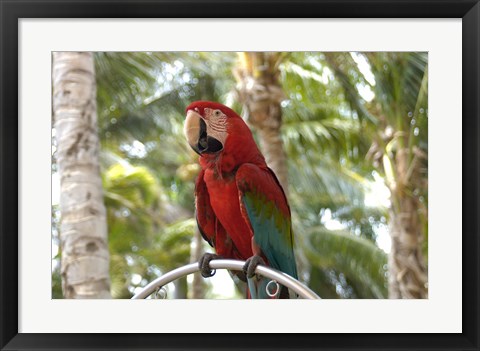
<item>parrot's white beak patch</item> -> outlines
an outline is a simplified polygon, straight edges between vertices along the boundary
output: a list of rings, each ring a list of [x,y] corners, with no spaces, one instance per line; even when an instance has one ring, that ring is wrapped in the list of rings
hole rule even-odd
[[[187,141],[191,146],[196,144],[198,141],[199,136],[200,132],[200,122],[202,119],[201,115],[196,112],[190,109],[187,113],[186,119],[184,125],[184,134],[187,140]]]
[[[204,153],[215,153],[220,151],[223,149],[223,145],[220,141],[213,137],[207,134],[207,125],[205,121],[199,113],[193,110],[188,110],[184,126],[184,134],[188,142],[192,149],[200,155]]]

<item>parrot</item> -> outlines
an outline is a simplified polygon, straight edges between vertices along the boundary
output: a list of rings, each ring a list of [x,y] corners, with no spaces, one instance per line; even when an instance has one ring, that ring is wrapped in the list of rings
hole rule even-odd
[[[271,267],[298,279],[296,264],[293,247],[293,237],[290,208],[284,191],[274,172],[269,168],[253,137],[251,130],[242,118],[230,108],[217,102],[205,101],[195,101],[186,108],[186,116],[184,124],[184,135],[191,148],[199,155],[200,171],[195,183],[195,208],[197,225],[202,236],[215,250],[215,254],[205,253],[199,261],[201,275],[206,278],[214,274],[208,263],[213,259],[219,258],[245,260],[243,271],[235,274],[242,280],[248,282],[247,298],[271,298],[266,289],[267,280],[255,276],[255,269],[259,264]],[[278,285],[280,291],[275,294],[275,298],[290,298],[288,288]]]

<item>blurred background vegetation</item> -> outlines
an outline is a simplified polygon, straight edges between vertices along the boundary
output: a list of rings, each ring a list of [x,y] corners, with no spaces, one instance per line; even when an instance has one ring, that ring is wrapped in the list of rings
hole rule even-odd
[[[427,106],[427,53],[332,53],[310,52],[254,53],[217,52],[123,52],[98,52],[93,54],[96,70],[98,130],[101,146],[100,160],[105,204],[107,211],[111,290],[112,298],[130,298],[136,291],[161,274],[196,260],[208,247],[199,236],[194,218],[194,181],[199,169],[197,155],[190,150],[183,135],[184,108],[195,99],[217,101],[228,105],[248,119],[251,108],[244,94],[249,85],[274,91],[281,110],[280,134],[286,156],[288,193],[292,214],[300,279],[323,298],[427,298],[427,205],[428,201],[427,164],[428,111]],[[234,288],[227,275],[226,279],[201,279],[197,276],[181,279],[168,288],[168,298],[239,298],[243,293]],[[62,298],[60,266],[61,248],[59,231],[61,216],[55,194],[52,209],[52,298]],[[58,177],[55,161],[56,141],[53,137],[52,173],[55,192]],[[266,72],[270,74],[270,82],[261,81]],[[257,138],[260,129],[250,123]],[[230,284],[232,289],[218,288]]]

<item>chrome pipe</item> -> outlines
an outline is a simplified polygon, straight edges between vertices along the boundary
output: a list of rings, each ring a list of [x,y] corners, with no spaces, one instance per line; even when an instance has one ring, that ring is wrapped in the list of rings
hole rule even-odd
[[[320,299],[320,297],[308,287],[292,277],[284,273],[269,267],[258,265],[255,271],[255,273],[267,278],[274,280],[280,284],[290,289],[296,293],[301,297],[307,299]],[[170,271],[154,280],[147,285],[138,293],[133,296],[132,299],[145,299],[158,289],[175,280],[184,276],[200,271],[198,263],[192,263]],[[241,271],[246,261],[224,259],[218,259],[210,261],[210,269],[223,269]]]

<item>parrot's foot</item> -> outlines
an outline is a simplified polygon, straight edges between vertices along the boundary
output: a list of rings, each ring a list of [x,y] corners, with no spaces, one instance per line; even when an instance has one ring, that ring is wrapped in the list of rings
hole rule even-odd
[[[247,277],[247,278],[251,278],[255,275],[255,271],[258,265],[266,265],[265,261],[263,260],[261,256],[257,255],[255,255],[247,259],[245,264],[243,267],[243,271]]]
[[[207,278],[211,277],[215,275],[216,271],[211,269],[210,266],[210,261],[221,258],[221,256],[215,254],[207,253],[206,253],[200,258],[199,263],[199,267],[202,277]]]

